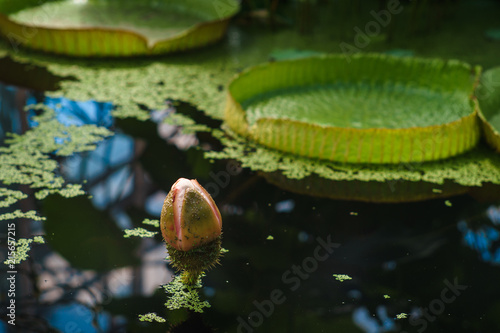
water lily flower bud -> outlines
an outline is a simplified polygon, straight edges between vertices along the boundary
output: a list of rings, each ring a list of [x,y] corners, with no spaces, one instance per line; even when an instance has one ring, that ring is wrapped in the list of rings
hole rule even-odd
[[[222,222],[221,215],[215,203],[207,191],[195,180],[180,178],[172,187],[165,200],[162,209],[160,223],[161,230],[164,237],[172,266],[183,273],[183,281],[187,284],[194,285],[203,272],[217,264],[221,255],[221,236]]]
[[[167,243],[179,251],[188,251],[210,242],[214,240],[221,235],[222,223],[221,215],[214,201],[206,190],[195,180],[190,180],[183,178],[179,178],[173,185],[164,202],[161,214],[161,230],[164,238]]]

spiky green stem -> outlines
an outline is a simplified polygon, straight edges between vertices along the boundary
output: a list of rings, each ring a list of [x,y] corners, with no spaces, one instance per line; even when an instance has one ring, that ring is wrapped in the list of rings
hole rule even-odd
[[[221,255],[221,235],[213,241],[196,248],[189,251],[181,251],[176,249],[167,243],[167,248],[172,266],[178,271],[182,271],[182,281],[187,285],[193,285],[197,282],[200,275],[207,270],[219,263],[219,259]]]
[[[192,271],[184,270],[181,274],[181,276],[183,284],[188,285],[195,285],[203,272],[201,271]]]

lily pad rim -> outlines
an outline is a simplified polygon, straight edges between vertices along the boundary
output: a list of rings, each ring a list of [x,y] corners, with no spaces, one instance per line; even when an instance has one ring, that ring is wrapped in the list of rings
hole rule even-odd
[[[123,28],[99,27],[76,27],[60,28],[44,27],[33,24],[26,24],[17,22],[10,19],[6,14],[0,13],[0,17],[3,17],[10,22],[24,27],[43,30],[58,32],[63,32],[67,31],[76,32],[86,32],[90,31],[107,32],[115,32],[131,34],[141,38],[147,43],[150,42],[148,38],[142,34],[135,31]],[[158,43],[168,41],[179,37],[183,37],[194,30],[198,30],[201,26],[221,22],[230,19],[232,16],[221,19],[218,19],[197,23],[189,28],[169,38],[159,40],[152,45],[156,45]]]
[[[421,62],[438,61],[444,63],[448,63],[452,62],[468,68],[472,71],[475,77],[474,91],[482,72],[482,67],[478,65],[472,65],[462,60],[450,58],[451,59],[446,59],[434,57],[425,58],[420,56],[402,57],[392,55],[384,53],[372,52],[359,52],[350,56],[350,58],[370,57],[379,58],[390,58],[403,61],[409,59],[413,61]],[[226,86],[228,93],[230,93],[231,86],[238,78],[248,74],[249,72],[272,65],[276,63],[299,62],[309,59],[321,59],[347,57],[342,53],[335,53],[326,53],[315,55],[305,57],[263,62],[255,65],[250,66],[237,73],[232,76]],[[471,90],[471,95],[473,91]]]
[[[140,39],[144,44],[147,51],[153,51],[159,44],[183,38],[207,26],[215,24],[223,24],[228,21],[240,11],[241,7],[237,1],[231,0],[235,5],[235,9],[227,14],[222,16],[217,19],[213,19],[197,23],[186,29],[170,37],[157,40],[153,43],[151,43],[149,38],[145,35],[130,29],[106,27],[101,27],[97,26],[93,27],[75,27],[61,28],[45,27],[34,24],[26,23],[22,23],[11,19],[8,14],[0,13],[0,25],[2,20],[4,20],[11,24],[17,25],[23,28],[37,29],[53,33],[73,32],[78,33],[91,32],[118,33],[128,35]],[[0,37],[7,37],[0,33]],[[34,49],[29,46],[24,46],[30,49]]]
[[[480,108],[478,114],[479,118],[480,118],[483,131],[483,135],[491,148],[500,154],[500,129],[492,125],[489,120],[491,118],[500,115],[500,109],[497,105],[497,108],[491,112],[492,110],[487,110],[487,108]],[[475,92],[476,99],[480,102],[478,103],[481,104],[482,96],[478,93],[484,84],[482,79],[491,74],[497,71],[500,73],[500,66],[496,66],[487,70],[483,74]],[[498,94],[500,91],[497,84],[500,82],[494,81],[493,86],[485,85],[492,89],[497,89],[495,92]]]
[[[439,61],[443,63],[454,62],[468,68],[472,71],[471,75],[474,75],[474,81],[469,98],[469,104],[471,102],[472,112],[459,118],[447,123],[425,126],[415,126],[399,128],[384,128],[380,127],[374,128],[359,128],[336,126],[316,124],[282,117],[281,118],[261,117],[251,126],[246,118],[246,111],[242,106],[241,101],[237,101],[231,93],[231,86],[236,82],[238,78],[245,76],[254,71],[268,66],[278,62],[282,63],[287,62],[298,62],[313,58],[324,59],[345,56],[341,53],[325,53],[318,55],[314,55],[302,58],[288,59],[276,61],[270,61],[254,65],[246,68],[242,71],[233,75],[233,76],[226,85],[228,103],[235,103],[245,114],[245,118],[247,130],[256,125],[257,121],[262,120],[284,120],[298,124],[304,124],[310,126],[316,126],[320,128],[329,128],[334,130],[357,131],[362,131],[366,133],[383,130],[389,132],[405,130],[422,129],[430,129],[456,123],[474,115],[477,117],[482,115],[481,111],[476,98],[474,98],[474,92],[478,85],[482,72],[481,65],[474,66],[466,62],[456,59],[451,59],[415,57],[410,57],[412,60],[420,62]],[[368,52],[360,52],[351,56],[354,57],[371,57],[401,59],[401,57],[390,55],[384,53]]]
[[[481,122],[482,128],[482,137],[486,137],[485,138],[490,148],[497,152],[498,153],[500,153],[500,132],[489,122],[487,117],[484,114],[480,108],[478,110],[478,116]]]

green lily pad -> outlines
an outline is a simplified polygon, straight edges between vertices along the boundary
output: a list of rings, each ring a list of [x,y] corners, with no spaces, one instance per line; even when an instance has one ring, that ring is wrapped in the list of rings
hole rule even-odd
[[[476,93],[480,106],[479,116],[482,122],[482,126],[486,140],[497,152],[500,152],[500,67],[496,67],[487,71],[482,75],[480,83]]]
[[[471,97],[480,70],[471,75],[472,67],[464,62],[395,57],[373,54],[359,54],[348,59],[341,55],[320,56],[265,64],[248,69],[236,77],[229,85],[229,95],[225,115],[226,124],[237,133],[268,147],[302,156],[342,162],[365,163],[392,163],[434,161],[457,155],[469,150],[477,144],[480,134],[477,118],[477,105]]]
[[[229,19],[240,9],[236,0],[219,0],[214,2],[202,0],[169,0],[165,1],[141,0],[109,0],[105,1],[93,0],[23,1],[0,0],[0,34],[6,37],[15,48],[20,45],[39,50],[54,53],[77,56],[126,56],[167,53],[186,50],[206,45],[217,41],[224,35]]]

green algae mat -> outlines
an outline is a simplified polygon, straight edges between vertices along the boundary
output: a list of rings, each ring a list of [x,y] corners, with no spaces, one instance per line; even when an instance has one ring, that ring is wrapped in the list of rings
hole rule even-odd
[[[226,122],[235,132],[270,148],[302,156],[342,162],[365,163],[393,163],[430,161],[451,157],[469,150],[477,144],[480,134],[477,116],[477,105],[472,96],[480,71],[463,62],[412,58],[404,58],[373,54],[364,54],[348,58],[342,55],[333,55],[270,63],[251,68],[238,75],[229,86],[229,95],[225,115]]]
[[[187,50],[213,43],[224,36],[229,19],[240,9],[237,1],[227,0],[215,2],[202,0],[173,0],[161,1],[127,0],[109,0],[105,1],[91,0],[26,1],[14,0],[0,0],[0,34],[13,44],[47,52],[75,56],[125,56],[162,54]]]

